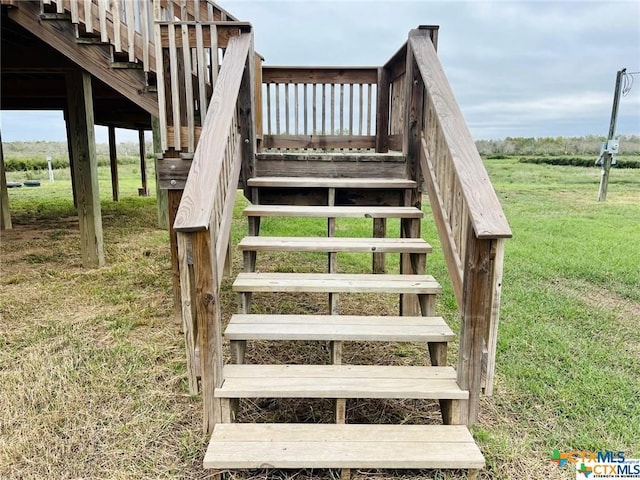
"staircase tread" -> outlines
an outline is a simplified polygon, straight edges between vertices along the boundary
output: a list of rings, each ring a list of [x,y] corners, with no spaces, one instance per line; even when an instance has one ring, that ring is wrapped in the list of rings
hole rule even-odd
[[[423,214],[422,211],[414,207],[365,206],[307,206],[285,205],[252,205],[245,208],[244,213],[245,216],[279,216],[318,217],[340,217],[363,218],[422,218]]]
[[[371,238],[349,237],[283,237],[247,236],[242,239],[238,246],[240,250],[281,251],[309,251],[332,252],[355,252],[388,253],[430,253],[433,249],[426,241],[420,238]]]
[[[442,317],[402,316],[362,316],[340,315],[275,315],[237,314],[232,316],[225,332],[225,337],[230,340],[302,340],[379,341],[422,342],[448,342],[454,339],[454,334]]]
[[[391,188],[415,188],[416,182],[412,180],[392,178],[387,179],[383,178],[343,178],[321,177],[277,177],[266,176],[250,178],[247,183],[249,187],[279,187],[284,188],[288,187],[325,188],[376,188],[380,189]]]
[[[455,370],[451,367],[392,366],[367,365],[225,365],[223,372],[223,385],[215,390],[215,396],[222,398],[395,398],[436,399],[468,399],[468,392],[459,388]]]
[[[390,293],[426,294],[439,294],[443,290],[440,285],[431,275],[358,274],[322,273],[300,273],[240,272],[233,283],[233,291],[240,292],[273,292],[292,291],[297,292]]]
[[[231,424],[216,424],[204,458],[204,468],[263,468],[267,466],[274,468],[368,468],[417,469],[448,468],[479,469],[484,467],[486,461],[466,426],[442,425],[388,425],[328,424]]]

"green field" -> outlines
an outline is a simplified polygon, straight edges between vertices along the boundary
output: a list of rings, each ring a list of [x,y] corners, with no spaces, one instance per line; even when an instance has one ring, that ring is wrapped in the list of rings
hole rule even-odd
[[[1,236],[0,368],[0,478],[146,478],[208,478],[200,466],[207,440],[200,429],[200,398],[188,396],[182,337],[172,319],[170,262],[167,233],[156,228],[155,198],[138,198],[139,172],[135,164],[121,166],[121,202],[111,202],[108,168],[99,168],[107,267],[89,271],[82,269],[68,172],[56,171],[56,183],[9,191],[15,229]],[[485,161],[515,236],[507,244],[494,397],[482,399],[479,423],[472,429],[488,462],[481,479],[574,479],[566,466],[562,471],[548,459],[554,450],[623,450],[630,459],[640,457],[640,169],[613,169],[607,203],[597,203],[599,169],[591,168],[522,164],[515,158]],[[429,209],[425,202],[424,237],[435,247],[427,268],[446,287],[437,307],[457,330],[455,304]],[[273,255],[259,258],[259,266],[295,270],[324,269],[326,258],[310,255],[302,261]],[[324,229],[324,223],[267,220],[262,227],[266,233],[310,234]],[[380,351],[367,347],[362,355],[381,355],[401,363],[419,362],[424,349],[395,344]],[[406,413],[390,407],[376,412],[396,421],[427,421],[416,405],[405,405]],[[343,271],[355,271],[370,267],[370,258],[351,255],[339,258]],[[302,307],[292,297],[284,297],[262,308],[288,312]],[[337,234],[368,234],[369,223],[340,223]],[[244,200],[238,200],[233,239],[237,242],[247,230],[240,213]],[[440,479],[464,478],[456,473],[411,473],[403,478]],[[237,306],[226,281],[223,308],[227,319]],[[365,300],[347,307],[357,310],[393,308]],[[391,472],[371,474],[354,471],[354,478],[400,478]],[[9,182],[26,180],[24,172],[7,172]],[[288,478],[319,478],[318,472],[298,472]],[[280,355],[279,349],[264,346],[261,356]],[[234,273],[241,269],[241,257],[235,253]],[[255,478],[272,478],[256,472]]]

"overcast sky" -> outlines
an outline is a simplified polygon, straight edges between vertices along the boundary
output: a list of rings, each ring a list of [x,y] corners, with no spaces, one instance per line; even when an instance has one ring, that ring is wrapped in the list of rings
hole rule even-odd
[[[406,40],[409,30],[421,24],[439,24],[439,56],[475,139],[503,138],[509,136],[579,136],[591,134],[607,135],[608,130],[616,71],[626,67],[629,72],[640,72],[640,1],[527,1],[513,2],[401,1],[219,0],[219,4],[240,19],[254,24],[256,48],[270,65],[383,65]],[[24,139],[65,139],[64,128],[59,114],[47,113],[36,118],[31,114],[2,113],[2,135],[4,141]],[[618,125],[619,134],[640,134],[640,75],[636,75],[632,90],[621,102]],[[107,134],[99,130],[96,140],[105,142]],[[136,139],[120,131],[119,140]]]

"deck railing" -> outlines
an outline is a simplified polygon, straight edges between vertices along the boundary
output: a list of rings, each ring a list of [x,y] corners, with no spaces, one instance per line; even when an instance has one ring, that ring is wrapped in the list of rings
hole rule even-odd
[[[221,420],[221,403],[214,398],[214,389],[221,386],[223,365],[221,320],[219,291],[227,256],[235,198],[241,170],[251,168],[255,152],[253,72],[254,67],[253,38],[250,32],[229,39],[228,44],[189,173],[173,227],[177,234],[183,324],[187,349],[187,364],[190,393],[198,392],[197,377],[200,377],[204,408],[204,430],[208,432]],[[200,352],[200,373],[196,365],[196,341]]]
[[[467,415],[468,424],[474,423],[477,417],[479,398],[482,388],[488,394],[492,393],[504,252],[504,239],[512,235],[501,206],[439,60],[434,46],[438,29],[428,27],[412,31],[405,52],[406,62],[404,72],[396,76],[390,75],[391,91],[403,89],[398,82],[404,77],[404,91],[396,97],[391,95],[389,139],[394,136],[394,111],[402,109],[394,104],[401,101],[404,105],[402,139],[408,165],[414,165],[416,178],[424,180],[461,317],[458,368],[458,384],[470,392]],[[396,71],[401,72],[402,68],[396,65]]]
[[[264,66],[262,70],[262,100],[263,121],[262,148],[285,149],[371,149],[375,147],[377,86],[378,72],[376,67],[292,67]]]

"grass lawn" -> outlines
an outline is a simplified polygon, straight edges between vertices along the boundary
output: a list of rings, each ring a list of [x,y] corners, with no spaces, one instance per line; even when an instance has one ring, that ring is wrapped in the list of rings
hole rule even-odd
[[[110,201],[109,168],[99,168],[107,266],[96,271],[81,268],[78,233],[67,173],[56,171],[56,183],[9,191],[15,228],[0,237],[0,478],[33,479],[107,478],[111,479],[208,478],[200,466],[207,441],[200,428],[201,398],[188,396],[182,338],[172,318],[170,262],[167,233],[156,228],[155,198],[138,198],[139,173],[135,165],[121,165],[121,202]],[[574,479],[567,466],[561,470],[548,460],[554,450],[623,450],[629,458],[640,458],[640,170],[612,170],[607,203],[597,203],[599,169],[523,164],[514,159],[487,160],[488,168],[515,235],[507,243],[495,394],[482,400],[479,423],[472,429],[488,462],[481,479]],[[349,418],[424,423],[438,420],[436,407],[418,402],[354,402]],[[425,348],[405,344],[344,346],[354,362],[380,360],[400,364],[420,364]],[[434,247],[427,269],[446,286],[437,306],[456,331],[455,305],[428,205],[423,234]],[[326,418],[327,402],[292,403],[275,412],[250,402],[243,410],[246,419],[274,418],[281,414],[316,421]],[[285,271],[318,271],[325,267],[326,257],[311,254],[296,258],[268,254],[258,258],[259,269],[278,267]],[[280,360],[284,354],[297,360],[327,354],[324,346],[302,344],[296,351],[266,343],[249,353],[254,359]],[[325,222],[265,220],[262,227],[265,234],[309,235],[324,232]],[[317,308],[313,302],[326,298],[279,296],[262,303],[256,299],[257,309],[287,313]],[[393,298],[344,297],[344,312],[393,312]],[[457,472],[354,473],[354,478],[464,479]],[[370,256],[340,255],[341,271],[359,271],[370,267]],[[369,222],[339,222],[338,235],[366,235],[370,230]],[[235,243],[247,232],[239,198],[233,234]],[[236,304],[226,279],[222,308],[227,319],[235,310]],[[298,472],[289,478],[320,478],[317,472]],[[7,172],[8,181],[25,181],[24,173]],[[241,257],[235,252],[234,273],[241,269]],[[389,258],[389,269],[397,269],[397,260]],[[455,344],[449,359],[455,366]],[[389,223],[390,232],[397,232],[397,224]],[[253,477],[267,479],[263,471]]]

